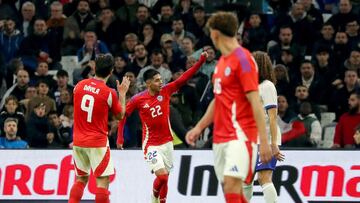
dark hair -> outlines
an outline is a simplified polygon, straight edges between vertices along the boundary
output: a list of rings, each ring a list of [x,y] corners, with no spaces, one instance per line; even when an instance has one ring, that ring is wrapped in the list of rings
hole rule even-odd
[[[49,111],[48,116],[52,115],[56,114],[54,115],[59,116],[57,112],[52,110],[53,111]]]
[[[149,13],[150,11],[149,7],[142,3],[140,4],[138,4],[138,6],[136,10],[136,13],[138,11],[140,7],[143,7],[147,9]]]
[[[69,77],[68,72],[65,70],[61,69],[57,71],[56,76],[57,78],[62,77]]]
[[[226,36],[231,37],[235,37],[237,33],[239,25],[237,15],[231,12],[229,12],[219,11],[221,12],[217,12],[214,14],[208,19],[207,26],[209,28],[220,31],[220,32]]]
[[[49,85],[45,79],[39,79],[36,84],[36,87],[39,87],[41,83],[42,84],[46,84],[49,88]]]
[[[276,82],[275,76],[273,70],[270,57],[268,56],[266,52],[258,51],[257,51],[253,53],[254,58],[258,66],[259,79],[259,83],[263,82],[264,80],[268,80],[274,83]]]
[[[143,78],[145,82],[150,79],[152,79],[155,75],[160,74],[159,72],[153,69],[148,69],[150,70],[145,71],[143,75]]]
[[[18,106],[18,100],[15,96],[11,95],[10,94],[7,98],[6,96],[5,103],[6,104],[10,101],[15,101],[15,102]]]
[[[103,78],[106,78],[111,72],[114,66],[114,58],[109,54],[101,54],[97,56],[95,60],[96,65],[95,72],[96,76]]]

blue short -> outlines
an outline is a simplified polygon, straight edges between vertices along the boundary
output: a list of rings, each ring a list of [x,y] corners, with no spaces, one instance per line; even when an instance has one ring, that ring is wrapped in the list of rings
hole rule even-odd
[[[275,157],[273,156],[271,160],[271,161],[266,164],[265,164],[260,161],[260,157],[258,153],[257,160],[255,170],[256,172],[264,170],[270,170],[274,171],[275,170],[277,161]]]

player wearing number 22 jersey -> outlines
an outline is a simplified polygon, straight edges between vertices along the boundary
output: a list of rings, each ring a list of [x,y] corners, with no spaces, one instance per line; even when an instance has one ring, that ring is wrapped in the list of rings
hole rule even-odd
[[[157,177],[154,182],[153,193],[153,202],[165,202],[166,200],[168,174],[173,164],[172,151],[173,153],[173,138],[169,118],[170,109],[169,106],[171,95],[175,92],[191,78],[199,69],[206,59],[206,53],[203,53],[200,58],[199,61],[176,80],[163,86],[162,85],[160,74],[154,70],[149,70],[144,73],[144,78],[148,89],[136,95],[127,103],[125,116],[129,115],[136,109],[138,110],[142,121],[142,146],[146,161]],[[123,140],[123,128],[126,121],[122,120],[119,125],[118,134],[118,144],[122,144]]]

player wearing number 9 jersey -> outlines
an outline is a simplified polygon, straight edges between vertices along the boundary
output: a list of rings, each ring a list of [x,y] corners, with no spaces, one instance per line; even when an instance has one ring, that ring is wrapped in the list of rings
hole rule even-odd
[[[80,202],[84,188],[87,183],[90,170],[91,168],[96,178],[97,186],[96,195],[95,199],[96,203],[109,203],[109,194],[108,190],[109,182],[109,176],[114,174],[114,169],[110,154],[108,142],[108,119],[110,110],[117,119],[123,118],[125,107],[125,97],[130,81],[124,76],[121,86],[117,80],[117,88],[119,92],[119,100],[116,91],[106,86],[106,82],[110,75],[114,65],[114,60],[112,56],[108,55],[99,55],[95,62],[96,64],[95,72],[96,76],[93,78],[82,80],[74,87],[74,115],[73,154],[74,164],[76,176],[76,180],[71,190],[70,194],[69,203],[75,203]]]
[[[161,77],[158,71],[150,69],[144,73],[144,80],[148,89],[136,95],[127,103],[125,116],[130,115],[135,109],[139,110],[140,117],[142,121],[142,146],[146,161],[149,165],[151,170],[155,173],[156,177],[153,186],[152,202],[166,202],[167,188],[168,175],[173,163],[172,153],[173,149],[173,138],[169,120],[170,102],[171,95],[175,92],[191,78],[199,69],[206,59],[207,53],[203,52],[198,62],[176,80],[162,87],[162,82]],[[123,141],[123,130],[125,123],[125,119],[119,123],[118,136],[118,144],[122,145]]]

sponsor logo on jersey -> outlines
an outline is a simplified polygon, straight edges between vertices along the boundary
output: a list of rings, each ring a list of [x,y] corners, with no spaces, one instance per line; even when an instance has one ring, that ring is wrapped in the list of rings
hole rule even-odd
[[[161,102],[163,100],[163,96],[159,95],[157,98],[157,100]]]

